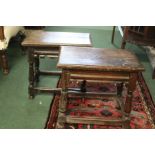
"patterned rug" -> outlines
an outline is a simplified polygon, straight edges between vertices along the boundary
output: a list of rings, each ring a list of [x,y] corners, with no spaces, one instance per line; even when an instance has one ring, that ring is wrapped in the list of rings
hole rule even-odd
[[[68,101],[67,106],[67,110],[66,112],[68,115],[85,117],[86,116],[96,116],[103,117],[103,119],[120,118],[122,115],[119,107],[116,101],[113,97],[88,98],[81,98],[70,95]],[[131,116],[130,127],[133,129],[151,129],[155,128],[155,108],[151,95],[142,75],[143,74],[139,74],[138,76],[138,80],[136,89],[133,94],[132,107]],[[58,113],[58,107],[60,96],[56,95],[53,99],[52,101],[48,119],[45,128],[50,129],[54,129],[57,121]],[[123,128],[120,126],[105,125],[87,124],[65,124],[65,129],[104,129],[119,128]],[[87,83],[87,84],[87,90],[89,91],[106,92],[116,92],[116,85],[114,84],[89,83]],[[70,87],[74,87],[77,88],[81,85],[80,81],[73,81],[71,82],[70,83]],[[126,88],[125,84],[124,86],[124,90],[122,95],[124,100],[125,100]],[[57,86],[60,87],[61,85],[61,78]],[[81,108],[82,106],[82,110],[81,112]]]

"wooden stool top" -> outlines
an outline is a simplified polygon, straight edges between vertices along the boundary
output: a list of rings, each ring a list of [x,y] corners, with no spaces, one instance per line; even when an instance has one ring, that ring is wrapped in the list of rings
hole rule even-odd
[[[43,47],[46,46],[50,47],[57,46],[65,45],[76,46],[84,46],[88,47],[92,46],[91,38],[89,33],[81,33],[63,32],[52,32],[37,30],[33,30],[28,32],[27,36],[22,43],[23,46]]]
[[[103,49],[99,48],[81,47],[69,47],[62,46],[61,49],[59,59],[57,66],[58,68],[67,69],[72,69],[87,70],[91,70],[98,71],[96,70],[109,71],[124,71],[131,72],[144,71],[144,68],[135,55],[129,51],[120,49]]]

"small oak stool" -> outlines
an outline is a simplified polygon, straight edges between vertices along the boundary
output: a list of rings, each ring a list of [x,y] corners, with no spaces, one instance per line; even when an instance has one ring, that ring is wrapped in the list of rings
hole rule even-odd
[[[53,32],[37,30],[31,30],[33,31],[28,31],[28,33],[26,37],[22,43],[22,47],[27,48],[28,55],[29,69],[29,96],[30,98],[34,98],[35,94],[43,92],[44,93],[60,93],[60,89],[56,88],[51,89],[46,87],[37,87],[36,85],[39,81],[39,76],[42,75],[61,75],[61,71],[54,71],[40,70],[40,65],[39,58],[43,56],[48,56],[52,58],[58,58],[60,50],[61,45],[67,46],[71,46],[90,47],[92,46],[91,38],[89,33],[82,33],[62,32]]]
[[[69,47],[62,46],[61,49],[58,63],[57,67],[62,69],[62,91],[59,106],[59,110],[58,119],[57,123],[56,128],[64,128],[65,123],[78,123],[89,124],[112,125],[120,125],[124,128],[129,128],[131,107],[132,101],[132,95],[134,91],[136,86],[137,74],[140,72],[145,71],[143,67],[140,63],[135,55],[130,52],[126,50],[118,49],[103,49],[87,47]],[[104,120],[100,117],[85,117],[71,116],[66,114],[66,109],[68,94],[71,93],[79,94],[81,97],[86,96],[94,95],[107,96],[111,96],[115,95],[116,99],[120,105],[122,113],[122,117],[120,119]],[[100,80],[108,82],[118,82],[117,89],[117,94],[110,93],[106,93],[88,92],[86,90],[85,84],[87,80],[96,80],[96,81]],[[81,90],[79,91],[68,88],[68,84],[71,79],[80,79],[84,80]],[[125,103],[122,102],[121,95],[123,88],[122,83],[128,82],[127,89],[127,94]]]

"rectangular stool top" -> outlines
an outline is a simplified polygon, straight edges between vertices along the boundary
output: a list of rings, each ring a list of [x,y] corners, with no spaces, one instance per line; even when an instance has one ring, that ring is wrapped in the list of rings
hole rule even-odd
[[[96,70],[105,71],[124,71],[131,72],[144,71],[144,67],[143,66],[139,61],[135,55],[131,52],[126,50],[120,49],[106,49],[98,48],[84,47],[62,46],[61,49],[59,59],[57,66],[58,68],[67,69],[72,69],[87,70],[91,70],[98,71]]]
[[[76,46],[82,46],[91,47],[92,45],[91,38],[89,33],[81,33],[63,32],[53,32],[37,30],[32,30],[34,31],[29,31],[26,37],[22,43],[23,46],[31,46],[36,47],[40,46],[43,47],[47,46],[49,47],[65,45]]]

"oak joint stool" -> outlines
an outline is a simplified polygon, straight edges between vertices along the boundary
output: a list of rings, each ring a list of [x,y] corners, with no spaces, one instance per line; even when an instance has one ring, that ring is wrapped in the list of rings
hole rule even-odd
[[[92,45],[91,37],[89,33],[82,33],[62,32],[53,32],[38,30],[31,30],[33,31],[28,31],[27,35],[23,42],[22,41],[22,46],[27,49],[28,54],[29,70],[29,98],[34,98],[35,94],[42,93],[59,93],[60,95],[60,90],[61,89],[57,88],[37,87],[37,83],[39,82],[39,76],[42,75],[47,75],[54,76],[52,75],[60,76],[62,72],[60,71],[54,71],[40,70],[40,62],[39,57],[49,56],[52,58],[59,58],[60,48],[62,45],[67,46],[74,46],[87,47],[91,47]]]
[[[57,123],[56,128],[64,128],[66,123],[79,123],[88,124],[111,125],[120,125],[124,128],[130,128],[130,115],[132,103],[132,96],[136,86],[137,74],[140,72],[144,71],[144,68],[133,53],[129,51],[120,49],[104,49],[98,48],[84,47],[62,46],[61,49],[57,67],[62,69],[62,92],[59,104],[59,110],[58,119]],[[112,119],[110,120],[102,118],[104,117],[88,116],[84,117],[67,115],[66,110],[67,103],[68,99],[68,95],[72,93],[80,95],[81,97],[98,96],[113,96],[121,108],[122,116],[121,118]],[[117,86],[117,93],[101,92],[87,92],[86,87],[86,80],[101,81],[110,83],[114,82]],[[84,80],[80,91],[77,91],[77,89],[69,88],[69,82],[73,79],[80,79]],[[123,83],[128,83],[127,93],[125,102],[124,103],[121,97],[123,89]]]

